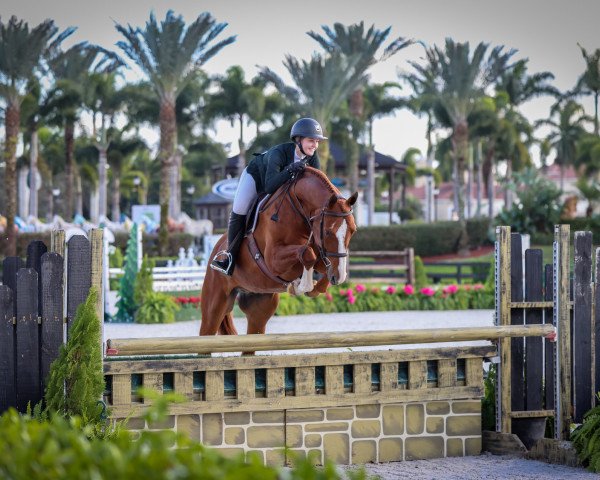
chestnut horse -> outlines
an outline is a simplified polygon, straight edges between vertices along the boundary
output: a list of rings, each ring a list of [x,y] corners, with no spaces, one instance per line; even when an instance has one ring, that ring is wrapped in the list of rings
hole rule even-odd
[[[302,173],[285,184],[259,204],[257,219],[241,245],[233,275],[229,277],[208,267],[203,285],[201,307],[202,316],[200,335],[237,334],[233,321],[232,312],[235,300],[239,293],[239,305],[248,320],[247,334],[261,334],[265,332],[266,323],[276,311],[279,301],[279,293],[287,290],[296,295],[303,294],[314,296],[325,292],[329,285],[345,282],[350,238],[357,231],[351,206],[356,202],[357,193],[344,200],[339,191],[320,170],[306,167]],[[223,235],[216,245],[209,261],[226,246],[227,235]],[[312,280],[314,269],[324,275],[317,283]]]

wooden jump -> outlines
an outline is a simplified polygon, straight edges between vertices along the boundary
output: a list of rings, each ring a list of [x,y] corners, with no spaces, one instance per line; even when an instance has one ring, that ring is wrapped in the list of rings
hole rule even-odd
[[[132,339],[108,339],[106,355],[117,356],[180,354],[205,354],[219,352],[286,350],[313,348],[329,348],[392,345],[482,340],[492,340],[511,337],[534,337],[541,336],[553,339],[556,334],[555,326],[548,324],[515,325],[484,327],[468,327],[437,329],[418,329],[383,331],[345,332],[310,332],[306,333],[224,336],[198,337],[175,337]]]

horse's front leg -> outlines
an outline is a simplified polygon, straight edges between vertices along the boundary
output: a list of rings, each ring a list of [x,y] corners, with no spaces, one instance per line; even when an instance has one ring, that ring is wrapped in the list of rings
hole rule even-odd
[[[292,268],[299,263],[303,266],[303,269],[301,277],[293,280],[288,289],[290,294],[299,295],[311,291],[314,285],[313,280],[313,272],[317,257],[312,248],[305,245],[290,245],[279,248],[273,259],[273,266],[276,271],[284,272]]]
[[[323,275],[323,277],[315,283],[313,289],[309,292],[306,293],[307,296],[312,297],[316,297],[320,294],[325,293],[330,285],[330,283],[328,280],[327,275]]]

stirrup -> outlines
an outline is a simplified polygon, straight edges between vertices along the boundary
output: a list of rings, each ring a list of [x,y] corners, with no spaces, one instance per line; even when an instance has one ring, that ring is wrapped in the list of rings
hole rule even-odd
[[[224,274],[231,277],[231,271],[233,262],[233,258],[230,252],[224,250],[217,253],[213,259],[210,265],[212,269]],[[228,266],[224,267],[218,264],[227,260],[227,265]],[[225,259],[221,260],[217,260],[217,258],[225,255]]]

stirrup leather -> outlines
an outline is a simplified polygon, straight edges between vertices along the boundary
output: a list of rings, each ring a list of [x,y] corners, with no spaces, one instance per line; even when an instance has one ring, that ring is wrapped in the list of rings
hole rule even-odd
[[[231,253],[226,250],[222,250],[216,254],[211,263],[210,266],[212,269],[220,272],[226,275],[230,275],[230,271],[232,266],[233,260]],[[218,264],[227,260],[227,267],[223,267]],[[222,256],[226,257],[221,260],[217,258]]]

